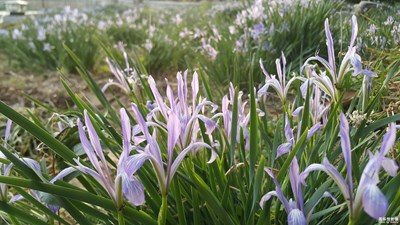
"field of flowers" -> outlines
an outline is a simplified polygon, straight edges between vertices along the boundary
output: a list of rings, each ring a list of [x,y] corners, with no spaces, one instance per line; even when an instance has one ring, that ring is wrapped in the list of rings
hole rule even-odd
[[[39,81],[33,84],[40,89],[55,89],[46,82],[49,72],[59,80],[68,97],[60,104],[49,104],[28,93],[24,97],[35,106],[22,110],[0,100],[1,127],[0,160],[0,216],[5,224],[224,224],[229,225],[252,224],[400,224],[400,174],[397,169],[400,161],[398,134],[400,115],[400,5],[383,2],[360,8],[344,1],[315,0],[271,1],[256,0],[246,2],[193,3],[161,8],[145,6],[111,6],[80,10],[68,7],[48,11],[35,18],[0,26],[0,57],[2,61],[0,74],[34,74]],[[17,86],[23,79],[6,83]]]

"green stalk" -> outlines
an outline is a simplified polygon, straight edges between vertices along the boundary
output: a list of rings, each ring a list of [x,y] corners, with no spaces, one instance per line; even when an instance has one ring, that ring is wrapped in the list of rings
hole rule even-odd
[[[158,219],[158,225],[164,225],[166,224],[167,208],[167,198],[168,196],[166,194],[162,196],[162,204],[159,212]]]
[[[125,225],[124,217],[123,214],[122,210],[119,210],[118,213],[118,225]]]

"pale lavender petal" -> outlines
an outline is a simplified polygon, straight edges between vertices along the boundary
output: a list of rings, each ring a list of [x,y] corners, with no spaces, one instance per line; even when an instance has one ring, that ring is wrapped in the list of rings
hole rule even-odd
[[[64,127],[61,121],[60,120],[57,124],[58,126],[59,132],[62,132],[64,129]]]
[[[349,48],[352,48],[354,45],[354,43],[356,39],[358,31],[358,28],[357,19],[355,15],[353,15],[351,19],[352,25],[352,31],[351,40]]]
[[[262,70],[262,71],[266,77],[266,79],[270,79],[270,76],[266,70],[262,62],[262,60],[260,57],[259,63]]]
[[[383,158],[389,151],[393,146],[396,140],[396,130],[394,122],[393,124],[392,122],[389,126],[388,132],[384,135],[381,147],[379,157],[380,155],[380,160],[383,160]]]
[[[275,191],[271,191],[267,193],[261,198],[261,199],[259,204],[262,209],[265,204],[265,202],[266,202],[273,196],[277,197],[277,192]]]
[[[285,143],[280,145],[279,145],[277,149],[277,153],[276,158],[278,158],[283,155],[288,153],[288,151],[289,153],[292,147],[292,144],[290,143]]]
[[[40,167],[40,164],[35,160],[28,158],[22,158],[22,161],[36,173],[39,177],[43,178]]]
[[[4,139],[4,148],[8,149],[6,148],[8,148],[7,144],[11,131],[12,120],[8,119],[6,125],[6,127]]]
[[[214,121],[203,115],[198,115],[197,118],[198,118],[202,121],[203,121],[206,127],[206,133],[207,135],[211,135],[211,134],[217,126],[217,123]]]
[[[292,209],[289,214],[288,217],[288,225],[305,225],[307,224],[306,219],[303,212],[301,210],[297,209]]]
[[[137,124],[140,128],[146,139],[149,140],[150,138],[150,134],[146,123],[143,117],[136,104],[132,103],[132,107],[137,123]]]
[[[349,125],[347,119],[343,112],[341,112],[340,115],[340,131],[339,135],[341,139],[341,144],[343,156],[346,164],[347,176],[347,181],[350,195],[350,199],[352,199],[353,182],[352,178],[352,174],[351,153],[351,147],[350,142]]]
[[[54,178],[50,180],[50,183],[53,183],[58,180],[62,179],[66,176],[70,174],[75,171],[76,171],[76,169],[72,167],[67,167],[69,168],[66,168],[59,172]]]
[[[324,198],[328,197],[331,198],[335,205],[339,204],[338,203],[337,199],[328,192],[326,190],[322,196],[322,197],[326,197]]]
[[[264,170],[273,180],[274,184],[275,182],[276,190],[276,194],[279,199],[283,205],[286,211],[287,212],[289,213],[290,212],[290,208],[289,204],[287,200],[284,196],[281,188],[280,185],[274,175],[271,170],[270,170],[266,167],[265,166]]]
[[[143,164],[146,160],[150,159],[150,156],[147,154],[143,152],[143,153],[136,154],[128,157],[128,158],[125,165],[124,164],[124,168],[121,168],[122,171],[126,171],[125,172],[129,177],[133,175]]]
[[[123,141],[123,153],[124,157],[127,157],[129,155],[131,147],[130,145],[131,137],[131,129],[130,120],[124,108],[121,108],[120,113],[122,129]]]
[[[81,142],[84,150],[91,163],[94,167],[96,170],[101,171],[101,167],[100,166],[97,158],[91,145],[88,140],[86,135],[83,129],[83,126],[79,118],[78,120],[78,129]]]
[[[328,52],[329,64],[331,68],[333,73],[332,76],[335,76],[336,74],[335,56],[334,49],[334,44],[333,40],[329,26],[329,22],[327,18],[325,21],[325,31],[327,39],[326,45],[327,45]]]
[[[287,142],[290,142],[291,144],[293,137],[293,133],[290,125],[290,121],[288,116],[286,113],[285,120],[285,127],[284,131]]]
[[[171,113],[169,116],[167,123],[168,137],[167,148],[168,152],[167,153],[168,157],[167,166],[167,174],[169,174],[170,169],[172,165],[172,160],[174,153],[174,149],[179,138],[180,134],[180,121],[178,117],[175,113]]]
[[[172,110],[176,110],[177,106],[176,108],[176,103],[174,94],[172,89],[167,79],[166,78],[167,87],[166,94],[168,99],[170,103],[170,107]],[[165,119],[167,119],[166,117]]]
[[[100,138],[99,138],[86,110],[84,112],[85,121],[85,125],[86,125],[90,141],[97,155],[100,159],[104,167],[106,167],[107,172],[108,170],[107,163],[104,156],[101,146],[100,142]]]
[[[289,170],[289,177],[292,190],[293,193],[296,201],[296,203],[300,209],[301,210],[303,211],[304,203],[302,191],[301,186],[300,178],[299,165],[297,159],[297,157],[294,157],[291,163]]]
[[[303,110],[304,106],[301,106],[297,108],[292,112],[292,116],[294,117],[298,117],[301,111]]]
[[[303,185],[305,185],[305,180],[309,174],[311,172],[317,170],[322,171],[328,174],[335,182],[338,186],[344,196],[345,199],[350,199],[350,195],[347,183],[346,182],[337,169],[333,167],[325,157],[322,164],[312,164],[305,169],[300,175],[300,180]]]
[[[308,131],[307,135],[307,139],[310,139],[315,133],[321,129],[322,125],[321,123],[316,123],[318,124],[314,124]]]
[[[395,160],[391,159],[385,157],[382,162],[382,166],[384,169],[390,176],[394,177],[398,174],[397,173],[399,167],[396,162]]]
[[[167,110],[164,102],[162,97],[157,88],[156,85],[155,81],[152,76],[149,76],[148,79],[149,86],[152,91],[153,94],[155,98],[155,100],[159,108],[161,113],[164,117],[165,118],[167,118]]]
[[[193,143],[191,144],[186,148],[180,152],[174,161],[171,167],[170,174],[168,174],[168,178],[167,183],[169,184],[171,181],[173,177],[179,166],[187,154],[191,151],[195,150],[199,148],[206,148],[213,149],[209,145],[205,143],[197,142],[198,143]]]
[[[259,97],[265,94],[267,94],[268,89],[270,85],[271,84],[267,83],[265,85],[258,90],[257,95]]]
[[[74,159],[75,163],[78,165],[77,168],[80,171],[92,177],[100,183],[100,184],[105,185],[104,179],[95,171],[85,166],[78,161],[80,160]]]
[[[192,97],[193,105],[193,109],[195,108],[196,100],[197,95],[199,91],[199,85],[198,76],[197,72],[194,72],[191,85],[192,87]]]
[[[375,219],[377,219],[386,215],[388,208],[389,203],[388,202],[385,196],[376,185],[371,184],[367,186],[364,192],[362,202],[363,200],[363,203],[364,211],[369,215]]]
[[[136,206],[143,205],[144,203],[145,198],[144,191],[144,187],[142,183],[134,176],[127,176],[126,174],[122,174],[121,178],[122,180],[122,191],[124,195],[130,203]]]
[[[9,204],[11,204],[17,201],[23,200],[25,198],[19,194],[18,194],[14,196],[9,200]]]

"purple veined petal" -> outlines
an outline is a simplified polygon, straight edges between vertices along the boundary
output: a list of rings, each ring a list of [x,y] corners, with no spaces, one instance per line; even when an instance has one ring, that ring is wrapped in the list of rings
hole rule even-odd
[[[104,187],[114,202],[116,202],[116,196],[114,188],[110,181],[103,175],[81,164],[78,159],[73,159],[77,165],[76,169],[87,175],[92,177]]]
[[[24,197],[19,194],[15,195],[10,199],[8,203],[11,204],[17,201],[20,201],[24,199]]]
[[[303,212],[301,210],[297,209],[292,209],[289,214],[288,217],[288,225],[306,225],[307,223],[306,219]]]
[[[301,106],[297,108],[292,112],[292,116],[294,117],[298,117],[301,111],[303,110],[304,106]]]
[[[360,56],[356,54],[353,55],[349,57],[350,61],[350,62],[353,67],[354,73],[353,71],[353,76],[355,76],[361,73],[362,69],[362,65]]]
[[[277,148],[277,153],[276,158],[278,158],[283,155],[289,153],[292,148],[292,143],[286,143],[279,145]]]
[[[100,142],[100,138],[99,138],[86,110],[84,112],[85,122],[87,129],[90,141],[94,150],[101,161],[106,170],[106,173],[110,174],[109,171],[102,149]]]
[[[331,81],[327,75],[323,74],[320,75],[322,76],[317,77],[314,81],[315,85],[328,95],[330,97],[333,99],[335,99],[335,90],[333,86]]]
[[[342,193],[345,199],[351,200],[350,199],[350,195],[349,191],[348,186],[344,179],[336,168],[333,167],[325,157],[322,164],[312,164],[307,167],[300,175],[300,180],[303,185],[305,185],[305,180],[309,174],[311,172],[317,170],[322,171],[326,173],[333,179],[338,186]]]
[[[293,143],[292,142],[291,140],[293,139],[293,133],[290,125],[290,121],[288,116],[286,113],[285,120],[285,127],[284,131],[286,139],[289,143]]]
[[[265,204],[265,202],[266,202],[273,196],[277,197],[277,192],[275,191],[271,191],[267,193],[261,198],[261,199],[259,203],[260,206],[263,210],[263,208]]]
[[[292,190],[293,193],[296,201],[297,206],[302,212],[304,209],[304,203],[302,190],[301,188],[300,175],[298,162],[296,157],[294,157],[291,163],[289,170],[289,177]]]
[[[183,114],[187,114],[187,107],[186,100],[185,89],[185,85],[186,85],[182,77],[182,73],[180,72],[178,72],[177,74],[177,78],[178,86],[177,84],[178,90],[178,95],[179,103],[181,110],[185,113]]]
[[[167,118],[167,110],[164,102],[162,97],[157,88],[156,85],[155,81],[152,76],[149,76],[148,79],[149,86],[155,98],[155,100],[157,104],[160,111],[164,118]]]
[[[129,177],[133,175],[141,167],[145,161],[150,159],[150,156],[147,154],[143,152],[136,154],[128,157],[126,161],[123,165],[124,165],[123,168],[118,168],[121,174],[123,170],[125,172]]]
[[[301,84],[300,89],[302,96],[305,100],[307,93],[308,86],[309,87],[311,85],[309,79],[306,80],[306,81]]]
[[[132,109],[134,113],[137,124],[140,128],[142,132],[146,138],[147,139],[149,139],[150,135],[147,125],[143,117],[136,104],[134,103],[132,103]]]
[[[389,126],[388,132],[384,135],[381,147],[379,153],[379,161],[376,163],[380,164],[385,156],[393,146],[396,140],[396,130],[394,122],[393,124],[392,122]]]
[[[366,188],[363,194],[362,202],[364,209],[365,212],[369,215],[375,219],[377,219],[386,215],[388,208],[389,203],[385,196],[381,191],[376,185],[371,184],[366,187]]]
[[[358,28],[357,19],[355,15],[353,15],[351,19],[352,27],[352,32],[350,44],[349,48],[352,48],[354,45],[354,43],[357,37],[358,32]]]
[[[264,170],[273,180],[274,184],[275,182],[276,190],[276,195],[283,205],[287,213],[291,212],[290,211],[290,207],[289,204],[287,200],[284,196],[279,183],[278,182],[271,170],[270,170],[266,167],[265,166]]]
[[[206,127],[206,133],[207,135],[211,135],[211,134],[217,126],[218,124],[214,121],[203,115],[197,115],[197,118],[204,122],[204,123]]]
[[[64,129],[64,127],[61,121],[60,120],[57,124],[58,126],[59,132],[62,132]]]
[[[174,149],[178,140],[180,136],[180,121],[178,117],[175,113],[171,113],[167,122],[168,137],[167,148],[168,161],[167,162],[167,175],[170,174],[169,172],[172,165],[172,160],[174,152]]]
[[[124,108],[121,108],[120,113],[122,129],[123,141],[123,153],[124,157],[127,157],[129,155],[130,151],[131,131],[132,131],[129,118]]]
[[[327,198],[329,197],[329,199],[330,197],[336,206],[338,203],[337,199],[333,196],[332,195],[332,194],[326,191],[325,191],[322,196],[322,197]]]
[[[191,86],[192,86],[192,99],[193,109],[195,108],[196,102],[196,98],[199,91],[199,84],[198,75],[196,71],[195,71],[193,75]]]
[[[365,69],[360,72],[369,78],[369,82],[368,84],[369,84],[368,86],[370,91],[371,87],[370,89],[371,84],[371,80],[370,78],[373,77],[378,77],[378,75],[374,72],[371,71],[367,69]]]
[[[233,104],[235,92],[235,89],[232,82],[230,82],[229,90],[230,102],[232,104]]]
[[[165,79],[167,84],[167,88],[166,93],[168,99],[170,103],[170,106],[171,110],[176,110],[177,106],[176,108],[176,103],[174,94],[172,89],[167,79]],[[168,119],[166,118],[165,118],[166,120]]]
[[[78,159],[73,159],[77,165],[76,169],[92,177],[100,183],[100,184],[105,185],[104,179],[101,177],[99,173],[87,167],[80,163]]]
[[[397,175],[397,170],[398,172],[399,167],[396,162],[395,160],[391,159],[385,157],[382,162],[382,166],[387,173],[391,176],[394,177]]]
[[[59,172],[54,178],[50,180],[50,183],[53,183],[58,180],[62,179],[66,176],[76,171],[76,168],[71,167],[67,167],[69,168],[66,168]]]
[[[342,111],[340,114],[340,130],[339,135],[341,140],[341,144],[343,156],[346,164],[347,176],[347,182],[349,190],[350,195],[350,199],[352,199],[353,183],[352,176],[351,151],[350,138],[350,134],[349,125],[345,115]]]
[[[198,148],[206,148],[213,149],[208,144],[199,142],[197,142],[189,145],[188,147],[181,151],[175,159],[171,167],[170,174],[167,175],[168,179],[167,182],[168,186],[171,181],[179,166],[185,157],[189,152],[194,150]]]
[[[122,191],[124,195],[131,204],[136,206],[143,205],[145,200],[144,189],[144,187],[140,180],[139,180],[134,176],[128,176],[127,174],[123,173],[122,175],[121,173],[122,185]]]
[[[308,63],[311,61],[317,61],[321,63],[323,65],[330,75],[334,77],[336,73],[335,72],[331,67],[328,61],[327,61],[323,58],[319,56],[314,56],[309,58],[305,61],[305,62],[300,72],[302,72],[305,66],[310,64]]]
[[[282,73],[283,77],[282,75],[283,80],[282,82],[284,86],[286,83],[286,60],[285,56],[283,52],[281,52],[282,66]]]
[[[285,86],[283,92],[286,99],[286,95],[287,96],[292,83],[297,80],[301,80],[299,78],[295,76],[296,77],[293,77],[289,80]]]
[[[228,141],[230,138],[230,131],[231,117],[231,113],[228,108],[229,106],[229,101],[227,96],[224,96],[222,100],[222,107],[221,109],[223,117],[224,128],[228,138]]]
[[[262,70],[262,71],[266,77],[266,79],[270,79],[270,76],[266,70],[262,62],[262,60],[260,57],[259,63]]]
[[[21,161],[26,165],[32,169],[40,178],[44,179],[44,178],[41,172],[40,164],[36,161],[32,159],[28,158],[22,158]]]
[[[11,132],[12,120],[8,119],[6,125],[6,127],[4,139],[4,148],[8,149],[6,148],[8,148],[7,143]]]
[[[88,140],[86,135],[83,129],[83,126],[79,118],[78,121],[78,128],[80,139],[81,142],[84,150],[89,160],[96,170],[101,171],[102,171],[100,165],[92,147]]]
[[[310,139],[315,133],[321,129],[322,125],[321,123],[317,123],[313,125],[308,131],[307,135],[307,139]]]
[[[284,85],[283,78],[284,74],[282,74],[281,60],[280,59],[276,59],[275,63],[276,65],[277,73],[279,82],[282,86]]]
[[[257,93],[257,96],[260,97],[263,95],[267,95],[269,93],[267,92],[270,85],[267,83],[259,89]]]
[[[261,117],[265,116],[265,112],[258,108],[256,108],[256,111],[259,117]]]
[[[335,77],[336,73],[335,57],[334,48],[334,44],[331,32],[329,26],[329,22],[327,18],[325,21],[325,31],[327,39],[326,45],[327,45],[328,52],[328,56],[330,68],[331,68],[333,73],[332,76]]]
[[[286,97],[285,95],[284,97],[284,89],[283,89],[281,84],[279,82],[275,77],[276,76],[272,76],[272,78],[271,79],[267,81],[265,85],[267,85],[267,84],[271,86],[276,92],[278,96],[281,100],[283,102],[285,101]]]

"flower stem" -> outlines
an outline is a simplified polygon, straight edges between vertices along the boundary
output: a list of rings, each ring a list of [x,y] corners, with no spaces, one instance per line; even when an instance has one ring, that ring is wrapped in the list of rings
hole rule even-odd
[[[118,214],[118,225],[125,225],[124,217],[121,209],[120,211],[119,209]]]
[[[164,225],[166,224],[167,208],[167,195],[163,195],[162,198],[162,204],[159,212],[158,219],[158,225]]]

